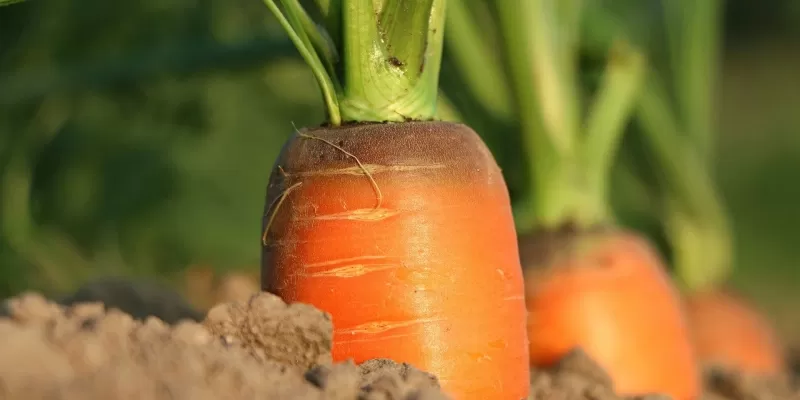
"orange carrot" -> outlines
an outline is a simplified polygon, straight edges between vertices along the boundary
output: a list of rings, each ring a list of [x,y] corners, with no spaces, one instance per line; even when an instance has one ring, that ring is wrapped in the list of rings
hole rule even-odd
[[[609,373],[618,392],[625,394],[665,393],[682,400],[695,398],[699,392],[699,379],[678,292],[674,288],[658,256],[646,241],[636,235],[622,231],[597,231],[578,233],[565,232],[552,238],[525,236],[520,241],[522,259],[525,270],[527,305],[529,312],[530,361],[535,365],[550,365],[575,347],[580,347]]]
[[[524,399],[528,380],[522,276],[516,251],[516,240],[508,196],[500,171],[477,135],[465,126],[451,123],[422,122],[313,129],[294,137],[278,160],[279,170],[272,176],[267,204],[284,202],[276,211],[270,230],[270,244],[265,248],[264,287],[288,300],[318,305],[333,315],[335,326],[333,353],[335,361],[352,357],[358,363],[377,356],[407,362],[437,374],[446,389],[460,399]]]
[[[624,395],[665,393],[678,400],[693,400],[699,395],[700,379],[680,298],[662,263],[646,239],[618,228],[609,201],[609,181],[618,147],[636,103],[647,72],[647,63],[641,51],[621,36],[609,46],[605,69],[598,88],[589,99],[579,84],[580,1],[563,4],[557,0],[498,0],[499,21],[503,31],[517,107],[528,159],[531,199],[520,203],[518,222],[527,235],[520,239],[522,265],[525,271],[526,300],[529,316],[530,362],[537,366],[549,365],[577,346],[608,370],[618,392]]]
[[[263,222],[262,288],[292,302],[309,303],[332,314],[334,324],[333,355],[335,360],[385,358],[406,362],[436,375],[447,393],[458,399],[522,399],[528,396],[529,375],[523,282],[509,197],[504,179],[489,150],[474,131],[462,124],[431,121],[435,115],[444,18],[444,0],[383,0],[379,10],[374,1],[332,3],[318,9],[330,31],[322,33],[294,0],[282,1],[286,17],[271,0],[266,1],[317,75],[328,106],[328,126],[296,131],[282,150],[270,177]]]
[[[776,335],[768,321],[748,302],[742,297],[727,290],[715,289],[692,292],[687,299],[687,308],[690,326],[692,330],[696,350],[699,360],[706,365],[721,365],[747,373],[770,376],[779,375],[784,371],[784,362],[780,345]]]

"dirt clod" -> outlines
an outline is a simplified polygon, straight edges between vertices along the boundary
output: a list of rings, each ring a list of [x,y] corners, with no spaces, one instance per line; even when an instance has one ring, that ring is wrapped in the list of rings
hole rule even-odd
[[[576,349],[569,353],[551,368],[531,370],[531,390],[529,400],[617,400],[622,399],[615,394],[611,380],[603,370],[580,349]]]
[[[331,353],[333,326],[329,315],[311,306],[299,303],[287,305],[278,297],[263,292],[251,297],[247,303],[238,302],[219,305],[210,310],[204,324],[211,333],[224,339],[228,345],[240,345],[250,350],[255,357],[261,360],[271,360],[306,369],[331,362]]]
[[[438,398],[440,385],[436,377],[428,373],[421,371],[406,363],[397,363],[388,359],[373,359],[359,365],[364,390],[368,393],[364,400],[406,399],[411,400],[434,399]]]

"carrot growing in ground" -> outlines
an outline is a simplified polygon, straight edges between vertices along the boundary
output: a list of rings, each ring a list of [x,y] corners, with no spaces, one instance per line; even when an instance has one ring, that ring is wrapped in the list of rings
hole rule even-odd
[[[686,293],[688,313],[699,360],[703,365],[718,364],[751,373],[773,375],[783,371],[782,351],[770,324],[744,297],[735,294],[725,285],[734,263],[731,225],[721,197],[716,191],[713,176],[715,133],[714,93],[717,80],[721,8],[720,1],[664,0],[671,76],[669,88],[663,84],[657,71],[652,71],[648,86],[639,103],[637,117],[648,152],[648,159],[656,161],[655,179],[649,179],[650,187],[661,199],[661,214],[672,249],[674,266]]]
[[[748,373],[767,375],[779,374],[783,371],[782,350],[772,326],[750,302],[727,286],[727,280],[733,260],[732,239],[726,214],[714,189],[708,168],[699,155],[698,149],[682,136],[680,125],[674,116],[657,80],[652,78],[649,93],[643,96],[638,114],[644,136],[649,139],[650,147],[663,175],[656,188],[663,197],[662,210],[673,254],[673,262],[678,276],[683,284],[689,321],[699,362],[704,365],[721,365]]]
[[[505,46],[504,57],[510,68],[516,114],[524,134],[532,190],[528,199],[519,204],[517,220],[521,232],[520,252],[525,270],[526,298],[529,315],[530,363],[539,366],[551,364],[576,347],[581,347],[610,373],[618,392],[628,395],[656,392],[666,393],[678,399],[692,399],[698,395],[699,379],[679,296],[656,253],[642,236],[617,227],[607,200],[607,180],[621,135],[628,121],[644,74],[646,62],[638,50],[622,39],[610,48],[606,69],[600,87],[590,103],[584,107],[584,97],[578,83],[577,56],[581,11],[580,2],[548,0],[499,0],[494,2]],[[453,0],[449,7],[467,7],[478,3]],[[482,30],[486,27],[476,22],[462,25]],[[479,12],[453,13],[476,19]],[[489,45],[483,57],[491,58]],[[462,63],[461,68],[470,68],[472,63]]]
[[[687,307],[695,344],[700,360],[709,366],[719,365],[752,374],[767,376],[778,376],[784,373],[784,361],[782,355],[782,348],[770,324],[747,299],[725,288],[714,288],[716,289],[693,292],[687,299]]]
[[[524,290],[510,203],[504,179],[490,152],[474,131],[462,124],[434,121],[445,17],[445,0],[317,0],[315,10],[323,22],[317,25],[296,0],[284,0],[280,10],[273,0],[265,0],[314,72],[327,105],[327,125],[296,131],[281,151],[270,178],[263,221],[262,288],[291,301],[310,303],[332,314],[335,327],[333,349],[334,360],[352,359],[358,362],[381,357],[412,364],[437,375],[445,391],[459,399],[522,399],[528,395],[529,368],[527,361]]]

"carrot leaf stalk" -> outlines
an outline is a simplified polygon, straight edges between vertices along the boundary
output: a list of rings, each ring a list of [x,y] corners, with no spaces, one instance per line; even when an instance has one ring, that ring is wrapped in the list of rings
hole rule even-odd
[[[672,74],[660,78],[657,71],[651,71],[647,90],[639,103],[638,118],[664,181],[662,191],[665,198],[663,213],[666,233],[671,243],[677,274],[686,288],[691,291],[706,288],[721,282],[730,274],[733,262],[733,237],[728,217],[722,199],[717,192],[713,180],[713,153],[715,130],[713,103],[718,55],[720,4],[718,0],[703,1],[680,0],[664,2]]]
[[[264,0],[269,9],[274,13],[312,70],[323,93],[330,123],[335,126],[350,121],[382,122],[386,121],[429,120],[435,118],[438,93],[438,79],[443,41],[445,0],[386,0],[379,2],[372,0],[317,0],[316,4],[324,21],[322,25],[317,25],[296,0],[281,0],[282,12],[274,0]]]
[[[728,275],[732,261],[732,238],[728,218],[700,149],[683,133],[680,123],[671,108],[664,89],[655,75],[650,75],[648,89],[641,97],[637,114],[644,134],[664,180],[665,191],[665,230],[672,244],[674,256],[674,265],[684,286],[692,291],[721,281]]]
[[[459,90],[469,90],[473,92],[480,106],[499,119],[506,120],[513,118],[513,112],[511,92],[503,67],[498,58],[492,56],[495,52],[486,34],[486,25],[494,22],[488,18],[478,20],[477,16],[486,14],[490,11],[485,4],[467,0],[449,0],[446,21],[447,34],[445,38],[447,48],[464,76],[466,85]]]
[[[664,7],[670,52],[674,74],[675,97],[678,101],[678,111],[685,126],[686,131],[703,160],[707,160],[713,155],[715,115],[713,109],[714,87],[717,82],[716,75],[720,36],[719,23],[722,8],[719,0],[696,1],[692,0],[679,0],[675,1],[663,1]]]
[[[640,53],[633,51],[623,42],[618,42],[611,50],[607,68],[597,96],[589,111],[586,124],[586,138],[583,146],[585,167],[591,196],[599,201],[598,207],[607,207],[608,179],[617,150],[629,116],[634,108],[637,92],[645,74],[644,58]],[[597,212],[605,218],[612,212],[607,209],[601,209]]]
[[[582,6],[580,1],[526,0],[498,0],[497,6],[508,54],[512,78],[527,152],[531,156],[528,165],[533,182],[532,189],[533,199],[525,199],[516,219],[522,230],[530,228],[549,229],[566,224],[588,227],[611,222],[612,217],[607,205],[607,180],[617,147],[642,82],[645,61],[639,50],[620,39],[611,49],[600,92],[589,106],[589,114],[585,119],[581,114],[583,99],[578,85],[577,60],[579,41],[579,24]]]

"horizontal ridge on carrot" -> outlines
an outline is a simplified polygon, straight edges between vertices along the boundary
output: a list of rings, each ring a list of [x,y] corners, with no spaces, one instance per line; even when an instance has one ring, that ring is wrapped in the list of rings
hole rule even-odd
[[[262,288],[291,301],[310,303],[332,314],[334,325],[334,360],[385,358],[408,363],[437,375],[445,391],[457,399],[522,399],[527,397],[529,375],[523,282],[509,197],[504,179],[491,153],[475,132],[463,124],[435,121],[445,0],[384,0],[379,6],[372,0],[317,1],[326,28],[323,32],[294,0],[284,0],[282,12],[272,0],[266,0],[316,75],[328,108],[328,125],[297,130],[283,148],[270,177],[263,220]]]

